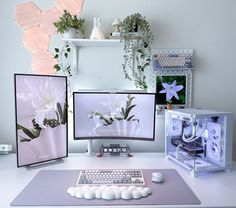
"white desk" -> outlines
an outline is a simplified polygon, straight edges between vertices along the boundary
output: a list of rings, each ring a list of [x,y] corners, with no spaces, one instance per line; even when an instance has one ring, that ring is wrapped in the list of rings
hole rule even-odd
[[[172,161],[165,159],[163,154],[159,153],[136,153],[133,158],[119,157],[105,157],[101,158],[93,157],[86,157],[85,154],[70,154],[69,157],[64,159],[64,163],[55,164],[50,166],[29,170],[25,168],[16,168],[16,154],[4,155],[0,155],[0,207],[5,208],[10,207],[10,203],[40,170],[45,169],[57,170],[70,169],[108,168],[122,168],[153,169],[161,169],[174,168],[176,169],[198,197],[202,203],[198,206],[191,206],[192,207],[236,207],[236,164],[234,161],[232,171],[226,172],[218,172],[194,178],[184,169],[180,167]],[[146,206],[144,207],[190,207],[190,206]],[[130,208],[135,206],[125,206]],[[119,208],[119,206],[115,206],[115,208]]]

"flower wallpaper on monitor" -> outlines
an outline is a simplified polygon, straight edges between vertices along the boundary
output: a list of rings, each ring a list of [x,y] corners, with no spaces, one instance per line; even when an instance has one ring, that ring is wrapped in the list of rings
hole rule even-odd
[[[30,75],[15,74],[15,90],[16,112],[16,127],[17,157],[18,166],[22,166],[51,160],[67,156],[67,81],[66,77],[58,76]]]

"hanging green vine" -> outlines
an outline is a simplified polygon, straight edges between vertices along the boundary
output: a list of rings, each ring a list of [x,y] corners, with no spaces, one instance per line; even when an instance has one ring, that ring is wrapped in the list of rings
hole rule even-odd
[[[68,43],[65,43],[61,50],[58,48],[54,48],[55,52],[54,58],[58,60],[58,64],[55,64],[54,67],[57,72],[59,72],[61,69],[65,75],[70,77],[72,76],[71,69],[71,65],[64,66],[63,62],[63,58],[67,59],[69,55],[69,54],[71,51],[71,49]]]
[[[124,41],[124,62],[122,66],[124,72],[125,78],[134,81],[135,87],[146,90],[147,86],[145,72],[146,68],[150,65],[151,59],[151,45],[153,38],[152,32],[151,32],[149,24],[145,17],[144,17],[139,13],[135,13],[125,18],[122,23],[121,40]]]

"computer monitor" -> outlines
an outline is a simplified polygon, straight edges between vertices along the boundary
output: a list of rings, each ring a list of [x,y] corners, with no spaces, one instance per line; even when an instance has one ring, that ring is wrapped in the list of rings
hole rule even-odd
[[[44,75],[26,74],[15,74],[15,95],[16,129],[17,166],[20,167],[62,158],[68,156],[68,144],[67,111],[67,77],[63,76]]]
[[[73,95],[74,135],[74,140],[85,139],[117,139],[138,140],[153,141],[155,138],[155,93],[127,92],[82,92],[74,92]]]

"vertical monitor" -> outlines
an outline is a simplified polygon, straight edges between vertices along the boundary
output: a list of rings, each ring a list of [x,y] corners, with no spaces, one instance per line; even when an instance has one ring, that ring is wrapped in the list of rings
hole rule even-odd
[[[17,159],[17,166],[19,167],[48,161],[68,156],[68,139],[67,116],[67,78],[63,76],[42,75],[14,74],[15,88],[15,104],[16,126],[16,137]]]
[[[74,130],[74,140],[83,139],[101,139],[105,138],[128,139],[133,139],[151,141],[155,140],[155,93],[149,93],[119,92],[121,93],[113,92],[74,92],[73,96]]]

